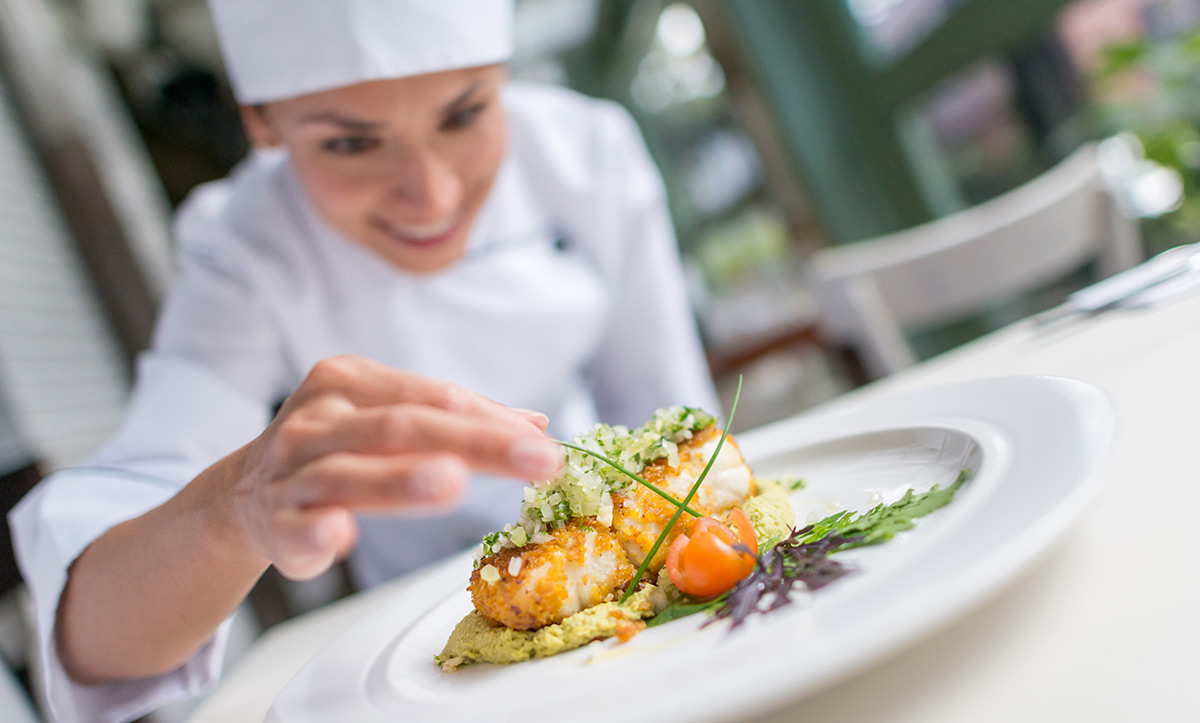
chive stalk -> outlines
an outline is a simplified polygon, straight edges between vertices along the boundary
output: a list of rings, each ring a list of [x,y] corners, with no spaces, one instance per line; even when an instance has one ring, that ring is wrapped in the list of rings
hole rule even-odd
[[[742,378],[740,374],[728,420],[712,456],[685,498],[655,542],[650,551],[646,556],[634,577],[629,584],[619,602],[621,604],[625,603],[633,593],[650,563],[689,502],[693,499],[717,458],[727,436],[735,414],[742,386]]]
[[[560,440],[553,440],[561,445],[588,455],[607,464],[628,476],[678,508],[683,504],[677,498],[617,463],[604,456],[582,447]],[[696,517],[700,517],[701,513],[689,507],[684,506],[683,510]]]

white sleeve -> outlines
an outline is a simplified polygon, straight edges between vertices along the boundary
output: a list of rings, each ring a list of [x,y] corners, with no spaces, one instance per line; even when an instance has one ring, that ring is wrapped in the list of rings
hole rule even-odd
[[[592,373],[591,381],[601,419],[636,426],[646,421],[657,407],[676,405],[699,407],[716,415],[721,412],[687,295],[676,239],[669,216],[662,181],[630,116],[623,112],[613,114],[610,129],[612,151],[604,155],[603,194],[613,201],[617,222],[611,242],[622,250],[614,266],[615,303]]]
[[[55,721],[122,721],[134,719],[168,702],[202,694],[216,683],[229,620],[224,623],[210,642],[179,669],[156,677],[90,686],[77,684],[64,672],[53,638],[57,607],[70,565],[89,544],[113,526],[142,514],[166,501],[208,464],[243,445],[261,431],[267,420],[267,409],[236,392],[203,368],[179,359],[150,354],[140,361],[138,382],[123,429],[87,466],[59,471],[42,482],[11,513],[10,520],[18,561],[33,598],[37,638],[42,656],[42,671],[50,713]]]

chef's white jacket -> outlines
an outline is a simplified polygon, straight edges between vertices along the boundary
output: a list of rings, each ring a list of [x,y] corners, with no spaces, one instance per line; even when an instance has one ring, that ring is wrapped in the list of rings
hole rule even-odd
[[[200,188],[187,200],[176,221],[182,272],[161,314],[152,349],[142,356],[126,422],[115,438],[84,466],[48,477],[11,515],[19,561],[34,598],[49,701],[58,719],[98,721],[132,719],[172,699],[203,693],[216,683],[227,622],[211,642],[180,669],[158,677],[96,686],[77,685],[65,675],[52,642],[56,607],[71,562],[105,530],[163,503],[205,467],[261,433],[276,404],[293,391],[316,361],[345,352],[366,356],[412,372],[457,382],[508,405],[544,411],[551,419],[551,433],[564,438],[600,420],[637,426],[659,406],[685,404],[718,411],[688,305],[662,185],[631,120],[616,104],[583,98],[564,90],[512,84],[502,96],[510,118],[510,149],[469,238],[464,259],[430,277],[405,274],[331,229],[313,212],[284,153],[260,153],[245,161],[229,178]],[[513,480],[475,479],[462,506],[444,518],[416,519],[362,518],[362,538],[349,563],[359,582],[367,586],[478,542],[481,536],[515,519],[523,492]]]

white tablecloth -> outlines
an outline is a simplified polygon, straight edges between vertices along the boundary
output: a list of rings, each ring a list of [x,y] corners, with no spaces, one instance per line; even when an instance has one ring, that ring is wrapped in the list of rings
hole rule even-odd
[[[1118,409],[1118,445],[1098,498],[1057,547],[1001,594],[911,648],[827,690],[792,703],[761,720],[900,723],[1050,721],[1200,720],[1194,689],[1200,668],[1200,469],[1200,296],[1156,309],[1112,313],[1038,332],[1023,322],[835,401],[833,405],[964,380],[1016,374],[1053,374],[1085,380],[1105,390]],[[297,669],[334,637],[406,582],[401,580],[272,629],[197,710],[190,723],[261,721],[273,698]]]

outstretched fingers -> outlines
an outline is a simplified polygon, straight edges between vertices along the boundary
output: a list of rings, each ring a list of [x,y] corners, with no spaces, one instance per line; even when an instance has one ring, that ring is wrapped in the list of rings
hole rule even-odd
[[[300,397],[333,393],[343,395],[358,407],[390,406],[400,404],[417,404],[441,409],[457,414],[485,418],[528,427],[540,431],[545,429],[546,417],[536,412],[512,409],[459,385],[406,372],[367,358],[345,355],[322,360],[315,365],[297,393]]]
[[[282,494],[286,495],[286,506],[302,508],[338,507],[370,512],[414,512],[443,510],[455,503],[464,491],[467,483],[468,469],[461,459],[451,454],[428,454],[393,456],[366,455],[344,452],[325,456],[300,469]]]
[[[249,447],[249,475],[242,481],[257,513],[246,526],[256,544],[284,575],[300,580],[320,573],[353,548],[359,532],[352,513],[369,512],[420,514],[449,509],[463,496],[470,471],[534,480],[552,479],[562,463],[561,449],[544,435],[547,417],[535,412],[511,409],[457,385],[405,372],[362,357],[342,356],[320,361],[284,405],[266,434]]]
[[[357,410],[332,420],[326,429],[303,444],[304,451],[311,459],[339,452],[381,455],[408,455],[434,452],[452,454],[462,459],[469,468],[486,473],[535,480],[549,479],[557,472],[562,460],[561,449],[539,432],[523,425],[518,426],[495,419],[464,416],[431,407],[407,404]]]

